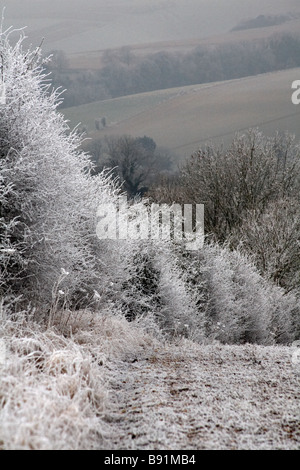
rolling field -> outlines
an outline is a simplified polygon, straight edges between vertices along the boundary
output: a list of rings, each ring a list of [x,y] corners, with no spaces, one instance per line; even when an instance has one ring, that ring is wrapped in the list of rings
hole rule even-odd
[[[64,50],[67,54],[74,54],[111,48],[117,48],[127,45],[133,45],[152,44],[169,41],[179,42],[194,39],[205,38],[225,33],[230,30],[243,19],[256,17],[261,14],[271,14],[275,15],[290,12],[296,12],[300,10],[298,0],[229,0],[112,0],[108,2],[103,0],[31,0],[0,0],[0,6],[1,12],[5,6],[5,25],[8,27],[12,25],[16,28],[27,27],[26,34],[29,38],[27,42],[36,46],[45,38],[43,49],[47,51],[54,49]]]
[[[187,39],[151,42],[144,42],[136,44],[132,43],[129,46],[132,53],[137,56],[144,56],[164,51],[171,53],[185,53],[190,51],[199,46],[217,46],[227,44],[238,44],[242,42],[255,41],[265,39],[275,34],[294,33],[298,34],[300,30],[300,19],[295,19],[281,24],[272,26],[235,31],[231,31],[206,37],[196,37],[192,39]],[[95,50],[79,51],[68,53],[68,61],[70,69],[100,69],[103,65],[103,57],[107,50],[100,45],[99,49]],[[121,46],[114,48],[110,48],[110,50],[118,50]]]
[[[189,155],[206,142],[229,144],[236,132],[245,130],[252,127],[258,127],[267,134],[272,134],[276,131],[288,131],[294,134],[300,140],[300,105],[294,105],[291,100],[292,92],[291,85],[293,81],[300,78],[300,68],[296,68],[228,81],[163,90],[135,95],[84,105],[63,110],[65,116],[70,122],[71,129],[80,122],[87,127],[90,138],[98,138],[114,134],[129,134],[135,136],[147,135],[155,140],[158,146],[169,148],[181,158]],[[105,115],[108,126],[100,131],[95,131],[95,119],[100,119]]]

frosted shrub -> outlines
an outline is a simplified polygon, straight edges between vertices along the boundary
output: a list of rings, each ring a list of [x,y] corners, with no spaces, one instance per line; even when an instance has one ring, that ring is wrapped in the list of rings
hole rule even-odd
[[[144,316],[151,316],[155,318],[159,327],[168,334],[189,336],[192,331],[198,339],[203,336],[201,319],[185,278],[184,272],[179,264],[171,243],[165,242],[145,241],[124,241],[119,266],[123,266],[121,288],[117,297],[122,310],[127,318],[131,320]]]
[[[203,250],[199,253],[198,260],[194,262],[194,269],[196,269],[198,280],[203,296],[202,302],[198,304],[205,315],[206,336],[220,340],[224,343],[230,343],[237,344],[249,342],[262,344],[285,343],[292,341],[295,335],[295,331],[293,327],[293,317],[298,308],[296,298],[291,294],[285,294],[282,289],[262,278],[252,263],[238,251],[231,251],[227,248],[216,245],[206,245]]]
[[[0,106],[0,237],[1,246],[0,257],[1,267],[0,294],[14,296],[22,294],[24,301],[32,301],[49,309],[55,305],[74,306],[91,301],[94,288],[99,284],[100,274],[98,258],[99,244],[95,232],[95,218],[97,206],[113,198],[114,188],[108,176],[103,174],[90,178],[90,158],[77,150],[80,143],[78,136],[70,131],[62,115],[57,112],[58,94],[51,90],[42,71],[39,59],[39,51],[22,51],[22,39],[13,47],[9,44],[7,32],[0,35],[0,45],[6,91],[6,104]],[[61,280],[61,273],[68,273]]]
[[[159,286],[161,274],[157,268],[155,268],[155,263],[153,257],[153,252],[150,248],[147,242],[143,247],[139,243],[137,247],[132,246],[132,250],[130,254],[132,258],[128,262],[128,266],[125,272],[126,279],[123,283],[122,288],[124,292],[123,301],[123,305],[127,318],[134,319],[139,315],[157,310],[161,302],[161,298]],[[130,241],[126,246],[130,245]]]
[[[160,288],[162,297],[164,304],[161,311],[166,321],[171,321],[173,329],[181,334],[197,341],[202,341],[204,337],[204,318],[202,310],[197,308],[197,298],[194,291],[191,290],[186,272],[182,268],[180,261],[174,252],[174,247],[172,247],[172,251],[165,249],[157,252],[157,263],[160,268],[161,276]]]
[[[299,244],[300,228],[300,205],[296,198],[285,198],[269,204],[262,213],[255,211],[249,211],[240,228],[233,233],[230,240],[232,246],[239,246],[241,250],[251,255],[260,273],[270,279],[282,286],[286,291],[299,290],[300,272],[299,262],[300,258],[300,248]]]

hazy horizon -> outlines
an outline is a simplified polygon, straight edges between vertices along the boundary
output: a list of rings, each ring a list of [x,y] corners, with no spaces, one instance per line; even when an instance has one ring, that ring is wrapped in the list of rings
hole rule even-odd
[[[252,18],[262,14],[268,14],[272,15],[300,11],[300,6],[297,0],[223,0],[110,0],[109,4],[103,0],[29,0],[0,0],[0,7],[2,12],[4,7],[4,22],[5,28],[12,26],[16,28],[26,27],[25,32],[29,42],[35,45],[44,37],[44,50],[61,49],[69,53],[120,47],[127,45],[202,38],[225,33],[242,20]]]

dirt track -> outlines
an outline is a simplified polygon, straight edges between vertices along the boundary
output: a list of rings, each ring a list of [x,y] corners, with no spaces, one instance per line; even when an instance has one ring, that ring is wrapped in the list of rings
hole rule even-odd
[[[133,356],[128,357],[122,362],[110,363],[111,408],[106,411],[105,420],[111,429],[111,436],[106,444],[107,449],[183,450],[212,449],[300,449],[300,406],[299,377],[291,360],[291,348],[285,347],[233,346],[198,346],[191,343],[183,343],[176,346],[169,345],[151,352],[143,357]]]

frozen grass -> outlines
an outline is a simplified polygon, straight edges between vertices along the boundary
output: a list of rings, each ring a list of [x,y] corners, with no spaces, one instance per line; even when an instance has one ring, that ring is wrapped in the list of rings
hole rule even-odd
[[[0,366],[0,445],[2,449],[242,449],[300,449],[300,437],[299,376],[292,362],[292,348],[284,346],[265,347],[253,345],[237,346],[225,346],[218,344],[198,345],[188,340],[179,339],[168,342],[161,338],[155,339],[148,331],[156,329],[154,322],[128,323],[124,318],[104,312],[96,315],[82,310],[63,327],[65,319],[62,315],[52,329],[46,329],[26,319],[16,321],[2,320],[0,334],[6,345],[6,359]]]
[[[138,353],[150,342],[141,329],[130,326],[124,319],[107,315],[92,315],[87,312],[79,312],[76,319],[68,322],[68,326],[63,333],[61,327],[46,329],[28,320],[8,321],[2,322],[0,335],[6,344],[6,359],[0,367],[0,448],[7,450],[18,449],[88,449],[109,446],[108,436],[108,426],[102,418],[109,403],[109,391],[107,381],[107,371],[110,367],[110,361],[121,360],[134,352]]]

